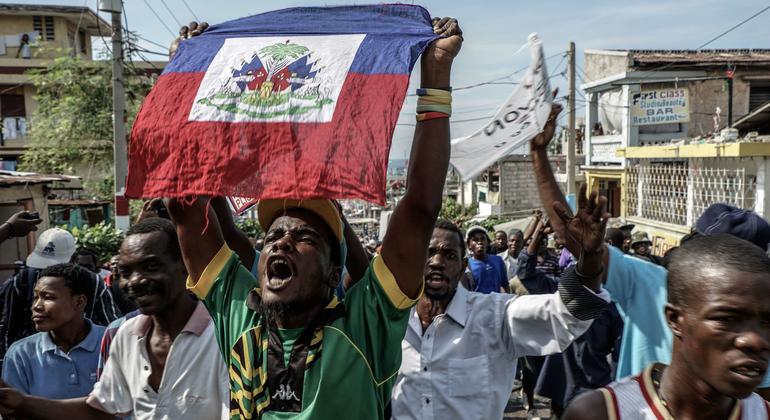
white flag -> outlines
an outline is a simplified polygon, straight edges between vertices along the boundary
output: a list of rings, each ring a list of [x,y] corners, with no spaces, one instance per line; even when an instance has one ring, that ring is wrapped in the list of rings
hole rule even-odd
[[[450,162],[465,182],[474,178],[500,159],[526,143],[542,130],[550,113],[553,96],[550,86],[541,41],[538,35],[533,33],[529,37],[529,42],[532,62],[523,80],[489,123],[482,129],[470,136],[452,140]]]

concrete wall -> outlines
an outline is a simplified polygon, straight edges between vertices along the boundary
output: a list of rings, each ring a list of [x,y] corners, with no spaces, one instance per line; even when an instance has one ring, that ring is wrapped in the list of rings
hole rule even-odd
[[[505,214],[510,213],[522,212],[542,207],[531,161],[529,156],[510,156],[501,162],[500,189],[501,187],[500,206],[501,212]],[[566,172],[565,167],[565,158],[557,156],[552,159],[551,164],[555,172]],[[563,191],[566,189],[564,185],[561,185]]]
[[[68,28],[77,29],[77,25],[72,23],[63,17],[54,16],[54,41],[40,41],[38,45],[31,48],[33,58],[53,58],[58,55],[52,51],[48,51],[46,55],[40,53],[41,47],[62,48],[71,48],[72,46],[68,37]],[[18,16],[8,15],[6,16],[0,16],[0,35],[15,35],[33,31],[33,16]],[[6,55],[0,55],[0,59],[7,58],[15,58],[18,48],[12,47],[6,48]],[[86,34],[86,43],[87,53],[81,56],[90,59],[92,50],[90,36]]]
[[[18,185],[0,188],[0,224],[6,220],[15,213],[22,210],[33,210],[38,211],[43,221],[39,226],[39,230],[31,234],[26,238],[11,239],[0,244],[0,281],[8,278],[13,272],[13,262],[17,260],[24,260],[34,247],[35,240],[39,234],[49,228],[47,196],[45,184],[31,184],[27,186]]]
[[[621,73],[626,72],[629,66],[629,56],[627,52],[622,52],[602,51],[599,53],[593,50],[584,50],[585,83],[589,83],[610,76]]]

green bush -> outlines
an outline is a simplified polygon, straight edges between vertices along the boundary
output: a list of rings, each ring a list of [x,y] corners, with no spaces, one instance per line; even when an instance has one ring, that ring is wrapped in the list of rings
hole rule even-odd
[[[111,224],[107,224],[101,222],[93,226],[80,229],[76,227],[69,229],[64,225],[62,228],[70,231],[74,237],[78,247],[88,248],[96,252],[99,257],[99,262],[103,263],[109,260],[112,256],[117,254],[123,239],[123,234],[119,231]]]
[[[252,238],[258,239],[262,237],[264,232],[263,231],[257,220],[248,218],[242,218],[240,219],[236,219],[235,222],[236,226],[241,230],[248,236]]]

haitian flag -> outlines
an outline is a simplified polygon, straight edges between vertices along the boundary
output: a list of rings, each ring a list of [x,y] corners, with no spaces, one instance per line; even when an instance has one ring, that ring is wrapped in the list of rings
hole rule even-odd
[[[126,196],[134,198],[222,195],[259,199],[278,198],[358,198],[384,204],[387,164],[392,135],[405,97],[411,71],[421,52],[437,37],[433,32],[429,13],[420,6],[390,5],[286,9],[239,19],[213,26],[201,35],[181,42],[178,50],[143,103],[132,130],[129,151],[129,171]]]

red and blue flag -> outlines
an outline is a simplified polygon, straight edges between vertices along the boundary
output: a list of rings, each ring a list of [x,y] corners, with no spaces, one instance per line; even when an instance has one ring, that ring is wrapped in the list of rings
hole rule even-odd
[[[422,51],[435,39],[428,12],[417,5],[377,5],[322,8],[291,8],[239,19],[213,26],[201,35],[182,42],[176,54],[144,102],[132,130],[129,151],[129,172],[126,195],[130,197],[180,197],[192,195],[224,195],[255,198],[355,198],[384,203],[387,164],[392,135],[406,94],[411,70]]]

